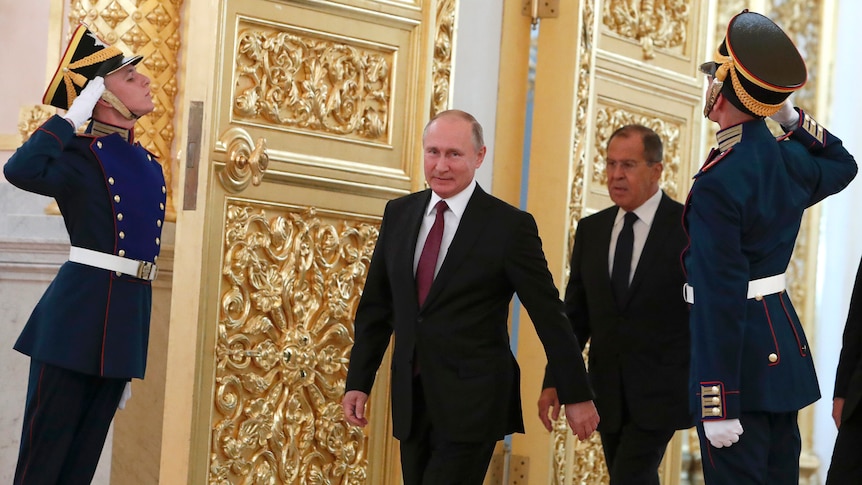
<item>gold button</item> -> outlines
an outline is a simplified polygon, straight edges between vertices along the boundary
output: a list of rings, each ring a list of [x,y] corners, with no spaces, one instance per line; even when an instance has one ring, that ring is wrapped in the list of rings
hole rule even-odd
[[[120,277],[121,275],[122,277],[122,273],[118,272],[115,272],[116,276]]]
[[[122,213],[118,213],[117,215],[117,219],[118,221],[122,221],[123,219],[123,215]]]
[[[720,398],[716,396],[712,398],[712,403],[716,405],[719,405],[720,403]]]
[[[162,226],[162,222],[161,220],[157,220],[157,227],[161,227]]]
[[[101,141],[97,141],[97,148],[101,149],[102,147],[102,143]]]
[[[164,211],[165,207],[164,203],[160,203],[159,206],[162,211],[163,209]]]
[[[153,261],[154,263],[157,262],[158,258],[158,256],[154,256]]]
[[[118,251],[118,255],[122,257],[125,256],[125,250],[122,250],[122,249]]]
[[[125,235],[123,231],[122,231],[118,234],[120,238],[120,239],[124,239]]]
[[[157,237],[155,240],[156,245],[160,245],[160,238]]]
[[[152,161],[151,153],[150,155],[148,152],[147,157],[149,161]]]
[[[778,358],[777,354],[773,353],[772,353],[770,354],[769,354],[768,358],[771,363],[773,363],[777,362]]]
[[[761,301],[763,300],[763,296],[760,294],[756,294],[755,296],[755,300],[757,301]]]
[[[717,386],[713,386],[711,389],[712,393],[718,393],[719,391],[719,387]]]
[[[162,186],[162,192],[163,194],[166,193],[166,187],[164,186]]]
[[[119,203],[121,199],[119,195],[115,195],[114,197],[114,201],[117,203]]]
[[[108,179],[108,183],[111,185],[114,185],[114,179],[113,177],[109,177]]]
[[[716,407],[713,407],[711,411],[713,415],[719,415],[721,412],[720,408]]]

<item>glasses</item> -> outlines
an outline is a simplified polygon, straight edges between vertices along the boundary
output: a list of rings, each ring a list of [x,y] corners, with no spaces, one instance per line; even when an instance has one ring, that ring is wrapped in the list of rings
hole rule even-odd
[[[620,162],[612,160],[606,160],[606,170],[609,172],[615,172],[619,167],[622,171],[627,173],[633,171],[638,165],[642,163],[641,161],[626,160]],[[643,163],[648,163],[644,161]]]

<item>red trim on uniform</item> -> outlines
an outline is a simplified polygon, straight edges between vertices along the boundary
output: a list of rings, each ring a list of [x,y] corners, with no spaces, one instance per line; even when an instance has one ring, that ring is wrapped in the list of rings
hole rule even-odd
[[[804,347],[801,341],[799,334],[796,329],[792,319],[787,309],[783,298],[782,297],[783,293],[779,293],[779,299],[781,303],[782,308],[787,318],[788,322],[792,329],[796,339],[798,348],[802,357],[806,357],[807,353],[804,351]]]
[[[105,372],[105,355],[106,337],[108,328],[109,316],[109,311],[111,299],[111,293],[114,279],[111,276],[112,272],[108,272],[109,277],[107,297],[103,330],[103,335],[100,356],[100,376],[104,376]]]
[[[54,133],[43,128],[45,127],[41,126],[36,129],[36,131],[41,131],[48,134],[49,135],[56,139],[57,142],[60,146],[61,150],[64,149],[64,145],[58,136]]]
[[[768,309],[765,298],[761,302],[764,308],[764,310],[772,336],[775,348],[777,358],[776,362],[771,362],[767,365],[772,366],[776,366],[780,363],[781,357],[780,350],[775,333],[774,327],[768,311]]]
[[[30,423],[28,427],[28,436],[29,438],[28,443],[30,447],[28,450],[28,461],[25,465],[21,477],[21,481],[24,482],[29,468],[30,462],[29,460],[32,455],[33,431],[33,424],[38,414],[37,411],[40,405],[41,397],[41,386],[45,368],[44,364],[39,364],[41,365],[35,397],[36,399],[36,407],[34,411],[31,415]]]

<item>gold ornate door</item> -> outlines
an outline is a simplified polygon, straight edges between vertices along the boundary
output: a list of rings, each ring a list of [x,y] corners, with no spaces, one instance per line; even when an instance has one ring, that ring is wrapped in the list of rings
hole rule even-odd
[[[385,202],[421,186],[421,130],[431,111],[434,31],[437,4],[429,0],[229,0],[221,1],[185,0],[186,33],[183,42],[180,104],[182,195],[178,199],[173,289],[159,483],[396,483],[399,475],[388,419],[387,365],[383,364],[370,411],[373,427],[365,431],[344,424],[340,403],[352,337],[352,323]]]

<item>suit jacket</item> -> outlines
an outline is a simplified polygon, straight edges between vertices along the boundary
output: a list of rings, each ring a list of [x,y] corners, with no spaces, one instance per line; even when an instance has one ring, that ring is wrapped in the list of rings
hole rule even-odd
[[[601,418],[599,431],[617,432],[621,425],[624,406],[628,408],[631,418],[639,427],[646,429],[683,429],[694,425],[688,407],[688,381],[690,340],[687,305],[680,296],[685,279],[678,257],[688,241],[682,227],[682,206],[663,193],[624,302],[615,302],[609,274],[608,257],[612,230],[618,209],[614,206],[582,219],[578,224],[571,257],[570,274],[565,297],[566,310],[578,340],[583,345],[590,341],[588,374],[596,396],[596,406]],[[548,375],[544,387],[555,387]]]
[[[386,207],[377,242],[355,319],[355,336],[345,388],[370,393],[377,370],[394,332],[391,389],[394,436],[403,440],[411,433],[414,355],[418,360],[429,416],[436,430],[450,441],[475,441],[498,440],[510,433],[524,431],[520,399],[520,370],[510,348],[507,325],[510,302],[515,291],[527,310],[546,351],[552,372],[559,383],[561,402],[570,403],[593,399],[576,341],[545,260],[534,217],[491,196],[476,186],[423,307],[419,308],[413,270],[414,253],[421,221],[431,195],[430,189],[390,201]]]
[[[55,198],[61,211],[71,244],[75,246],[153,263],[159,254],[161,230],[165,211],[166,189],[161,167],[152,155],[139,144],[131,144],[117,132],[105,136],[77,135],[65,119],[54,116],[38,129],[12,156],[4,167],[4,173],[9,182],[24,190]],[[151,308],[151,282],[107,270],[66,261],[36,306],[15,345],[15,349],[40,361],[86,374],[117,378],[143,378],[145,372]]]
[[[852,294],[843,336],[843,342],[836,374],[834,393],[834,398],[845,398],[842,414],[842,421],[846,420],[859,406],[862,401],[862,261],[860,261]]]
[[[738,418],[742,412],[793,412],[819,399],[820,393],[810,349],[802,326],[786,291],[748,299],[748,281],[784,273],[789,263],[805,209],[844,188],[855,176],[857,169],[854,159],[843,147],[841,141],[800,110],[800,123],[792,132],[776,140],[762,120],[753,120],[723,130],[717,135],[723,150],[719,155],[713,154],[696,176],[688,198],[684,218],[691,242],[684,258],[689,284],[695,288],[690,320],[692,335],[691,404],[703,420]]]

